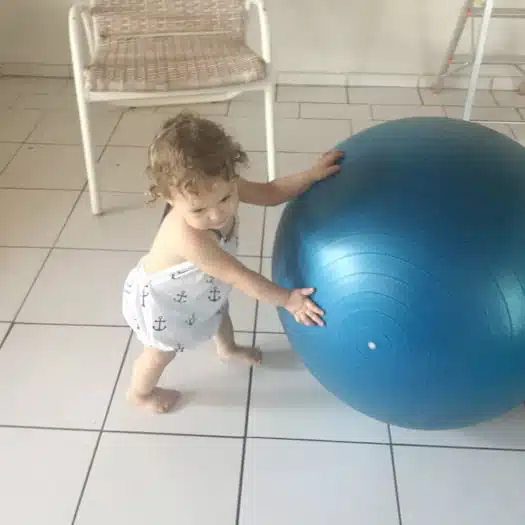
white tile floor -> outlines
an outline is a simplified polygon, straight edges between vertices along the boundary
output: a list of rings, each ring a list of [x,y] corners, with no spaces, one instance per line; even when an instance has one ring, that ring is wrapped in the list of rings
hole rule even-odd
[[[161,381],[182,390],[186,399],[178,413],[155,417],[132,409],[123,400],[132,361],[139,350],[120,315],[120,290],[125,273],[147,247],[158,224],[162,206],[144,206],[146,148],[156,127],[176,108],[128,110],[98,107],[94,119],[102,198],[107,214],[96,218],[89,214],[75,108],[70,81],[49,79],[0,79],[0,404],[0,522],[15,525],[165,525],[317,525],[324,522],[375,525],[523,525],[525,521],[525,408],[497,420],[461,431],[426,433],[387,427],[344,406],[317,384],[290,349],[274,310],[235,292],[232,307],[240,342],[259,344],[265,352],[265,363],[253,372],[238,364],[225,365],[214,358],[210,345],[179,357]],[[460,90],[438,94],[410,88],[283,87],[278,90],[276,125],[279,173],[305,169],[318,154],[350,134],[385,120],[414,115],[458,115],[465,95]],[[196,109],[225,125],[251,153],[250,179],[264,178],[265,170],[262,100],[253,95],[232,102],[200,106]],[[281,209],[242,208],[241,257],[250,267],[269,275],[272,242]],[[480,92],[475,114],[490,119],[524,119],[525,98],[506,92]],[[498,130],[525,143],[525,127],[493,125]]]

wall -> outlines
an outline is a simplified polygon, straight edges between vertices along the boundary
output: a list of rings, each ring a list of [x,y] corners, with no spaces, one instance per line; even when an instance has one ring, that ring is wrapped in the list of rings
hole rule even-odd
[[[462,0],[329,0],[324,3],[319,0],[266,0],[271,24],[275,67],[278,71],[339,73],[346,72],[400,73],[419,75],[435,72],[438,66],[454,25]],[[68,64],[67,10],[72,0],[0,0],[0,63]],[[525,38],[519,38],[518,30],[525,27],[525,21],[496,21],[491,32],[491,48],[508,52],[525,51]]]

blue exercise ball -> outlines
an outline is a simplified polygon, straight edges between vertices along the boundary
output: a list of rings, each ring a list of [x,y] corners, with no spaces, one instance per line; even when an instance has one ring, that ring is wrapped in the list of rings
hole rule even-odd
[[[313,298],[325,311],[326,327],[307,327],[297,323],[286,310],[278,313],[291,344],[312,374],[327,390],[362,413],[397,426],[421,429],[444,429],[464,427],[496,417],[519,405],[525,398],[525,148],[508,137],[478,124],[445,118],[412,118],[385,123],[357,134],[335,147],[344,152],[340,173],[316,184],[285,208],[278,227],[273,254],[273,280],[288,288],[315,287]]]

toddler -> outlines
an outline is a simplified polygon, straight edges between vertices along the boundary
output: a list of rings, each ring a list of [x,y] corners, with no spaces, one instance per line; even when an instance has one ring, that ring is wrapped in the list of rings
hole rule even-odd
[[[225,359],[236,358],[244,360],[250,365],[262,362],[259,349],[236,346],[228,308],[228,296],[233,286],[255,299],[287,309],[297,321],[306,325],[322,325],[322,310],[308,297],[315,291],[311,288],[290,290],[282,288],[245,266],[235,258],[238,241],[238,207],[240,202],[263,206],[279,205],[306,191],[312,184],[338,171],[339,152],[325,153],[310,170],[264,183],[248,181],[239,176],[238,167],[247,162],[247,156],[241,147],[216,123],[189,112],[183,112],[165,123],[149,148],[148,174],[153,181],[150,190],[153,197],[165,200],[171,207],[164,219],[149,251],[127,277],[123,292],[123,313],[126,321],[144,346],[144,351],[134,364],[128,401],[156,412],[166,412],[175,404],[179,396],[177,391],[157,387],[161,374],[177,353],[213,338],[219,357]]]

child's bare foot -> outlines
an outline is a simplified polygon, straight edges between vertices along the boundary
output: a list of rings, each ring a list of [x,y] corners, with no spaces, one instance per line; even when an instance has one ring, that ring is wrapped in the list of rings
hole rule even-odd
[[[135,405],[135,406],[148,409],[156,413],[164,413],[169,411],[176,403],[180,396],[180,391],[165,389],[155,387],[151,393],[145,396],[137,394],[136,392],[130,389],[127,394],[127,400]]]
[[[220,358],[224,360],[236,359],[244,361],[251,365],[257,365],[261,364],[262,360],[262,353],[259,348],[251,347],[239,346],[235,346],[232,348],[227,348],[220,346],[222,347],[218,347],[217,352]]]

